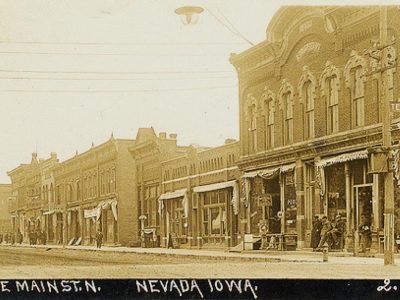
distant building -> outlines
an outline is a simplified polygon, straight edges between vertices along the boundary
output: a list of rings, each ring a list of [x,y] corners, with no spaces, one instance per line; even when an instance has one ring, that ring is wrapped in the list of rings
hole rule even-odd
[[[11,195],[11,184],[0,184],[0,234],[6,233],[7,232],[11,232],[11,216],[9,210],[9,203]]]
[[[242,239],[243,232],[240,227],[240,213],[243,209],[243,203],[240,203],[240,173],[236,163],[240,153],[239,142],[228,139],[225,145],[206,149],[191,147],[186,151],[185,155],[161,162],[162,177],[161,188],[162,193],[158,199],[158,212],[161,216],[160,229],[163,242],[161,246],[166,247],[172,238],[181,246],[186,247],[208,247],[212,248],[236,246]]]
[[[138,231],[135,219],[137,206],[135,200],[136,191],[134,162],[128,150],[134,144],[134,140],[115,139],[111,137],[108,141],[60,163],[52,169],[55,183],[55,198],[49,210],[44,213],[53,218],[53,231],[56,243],[91,245],[95,243],[96,232],[99,228],[103,235],[103,242],[107,245],[130,245]]]
[[[22,164],[8,173],[11,179],[11,190],[10,207],[12,230],[15,235],[19,231],[22,233],[24,241],[28,241],[28,236],[29,232],[46,228],[48,220],[44,212],[48,210],[51,199],[53,199],[53,182],[50,172],[50,168],[54,166],[58,163],[57,155],[52,152],[50,158],[46,159],[38,159],[37,153],[32,153],[31,164]]]
[[[132,222],[139,224],[137,228],[137,234],[139,238],[142,234],[142,239],[137,240],[138,244],[143,243],[145,233],[148,242],[158,246],[160,243],[161,232],[160,223],[160,216],[158,212],[158,199],[161,193],[161,180],[162,176],[161,163],[162,161],[178,157],[184,156],[189,147],[182,147],[177,145],[177,138],[176,134],[170,134],[168,138],[166,133],[162,132],[157,136],[153,128],[140,128],[137,133],[135,145],[129,148],[132,156],[135,161],[135,165],[137,192],[136,196],[137,202],[137,214]]]

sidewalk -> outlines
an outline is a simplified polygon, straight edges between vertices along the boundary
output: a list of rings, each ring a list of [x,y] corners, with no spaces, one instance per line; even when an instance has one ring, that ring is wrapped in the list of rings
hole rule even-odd
[[[27,244],[9,245],[1,244],[1,246],[30,248],[61,249],[87,251],[101,251],[108,252],[129,253],[148,254],[164,256],[181,256],[190,257],[198,259],[211,259],[222,260],[243,261],[264,262],[277,263],[282,262],[287,263],[291,262],[296,263],[323,263],[323,256],[321,252],[301,251],[276,251],[272,252],[258,251],[248,251],[240,253],[234,252],[228,252],[223,250],[195,249],[177,249],[155,248],[140,248],[122,247],[103,246],[100,250],[93,246],[65,246],[65,248],[61,245],[39,245],[31,246]],[[354,257],[351,253],[341,252],[330,252],[327,264],[364,264],[383,265],[383,257]],[[395,259],[400,261],[400,256],[397,254]]]

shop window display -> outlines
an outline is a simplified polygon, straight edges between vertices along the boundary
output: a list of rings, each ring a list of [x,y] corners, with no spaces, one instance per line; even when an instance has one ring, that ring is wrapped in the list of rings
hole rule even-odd
[[[285,233],[294,234],[296,233],[296,222],[297,218],[296,203],[296,193],[294,181],[294,172],[290,172],[284,175],[284,190],[285,212]]]
[[[326,168],[327,180],[328,181],[327,188],[327,215],[329,220],[334,220],[336,215],[346,216],[345,179],[344,164],[337,164]]]

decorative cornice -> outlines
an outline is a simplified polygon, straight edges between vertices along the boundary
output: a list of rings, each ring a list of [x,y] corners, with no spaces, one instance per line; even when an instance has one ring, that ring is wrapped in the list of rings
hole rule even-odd
[[[352,50],[350,55],[350,59],[349,60],[345,66],[344,71],[344,75],[346,87],[349,88],[351,85],[351,78],[350,73],[352,69],[360,66],[362,67],[361,74],[362,78],[365,83],[367,79],[367,77],[365,76],[368,70],[366,61],[363,57],[358,54],[356,50]]]
[[[336,76],[337,80],[336,81],[336,85],[337,91],[340,91],[341,74],[339,69],[335,66],[329,61],[327,61],[324,69],[320,77],[319,83],[320,87],[321,95],[325,97],[326,89],[326,79],[331,77]]]
[[[304,99],[303,91],[303,87],[306,82],[310,81],[311,85],[310,87],[311,89],[311,96],[314,101],[316,96],[315,94],[316,88],[316,80],[314,75],[312,74],[307,66],[303,66],[302,73],[298,85],[298,89],[299,99],[300,103],[303,103],[303,97]]]

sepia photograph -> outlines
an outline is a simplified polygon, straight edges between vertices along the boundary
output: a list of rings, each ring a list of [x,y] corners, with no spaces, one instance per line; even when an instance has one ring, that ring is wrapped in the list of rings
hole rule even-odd
[[[108,297],[186,299],[337,299],[346,288],[361,295],[398,297],[400,290],[400,81],[397,53],[400,49],[400,3],[396,1],[192,0],[0,0],[0,141],[0,296],[66,295],[81,298],[104,294]]]

